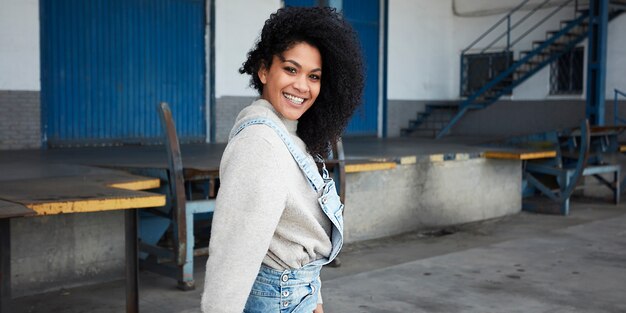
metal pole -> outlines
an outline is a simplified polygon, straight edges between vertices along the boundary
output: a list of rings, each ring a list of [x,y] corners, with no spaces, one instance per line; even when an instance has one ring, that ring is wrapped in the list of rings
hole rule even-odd
[[[507,17],[507,46],[506,51],[508,52],[510,48],[510,40],[511,22],[511,17],[509,14]]]
[[[6,313],[10,312],[11,292],[11,281],[10,246],[10,219],[6,218],[0,218],[0,313]]]
[[[125,211],[125,217],[126,265],[126,313],[139,313],[138,292],[138,256],[137,215],[138,214],[136,209],[130,209]]]
[[[463,94],[464,88],[463,90],[464,80],[464,54],[462,51],[460,58],[460,79],[459,92],[459,96],[462,97],[464,93]]]
[[[613,125],[616,126],[618,123],[618,93],[617,89],[615,89],[614,100],[614,121]]]
[[[605,123],[605,92],[606,72],[608,16],[608,0],[591,0],[589,7],[588,51],[587,62],[588,65],[586,103],[586,116],[592,125],[597,126],[603,126]]]

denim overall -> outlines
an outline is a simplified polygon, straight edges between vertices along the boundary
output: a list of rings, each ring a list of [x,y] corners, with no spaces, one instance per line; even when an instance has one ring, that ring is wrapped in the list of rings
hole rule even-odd
[[[321,193],[318,202],[322,210],[332,223],[331,243],[332,247],[330,255],[326,258],[318,259],[298,269],[289,269],[281,271],[262,265],[245,306],[244,313],[269,312],[294,313],[305,312],[310,313],[317,307],[318,294],[321,284],[319,277],[321,268],[335,259],[343,244],[343,206],[336,191],[335,185],[324,164],[321,176],[316,167],[307,162],[307,156],[292,140],[289,134],[274,122],[265,118],[255,118],[246,121],[232,134],[231,138],[235,136],[246,127],[255,124],[262,124],[271,127],[279,136],[285,144],[316,193]]]

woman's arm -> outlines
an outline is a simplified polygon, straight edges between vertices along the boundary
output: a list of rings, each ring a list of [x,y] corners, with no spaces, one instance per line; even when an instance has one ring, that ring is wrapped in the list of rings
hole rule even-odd
[[[285,206],[287,193],[283,175],[278,163],[275,146],[263,137],[241,133],[230,143],[223,156],[220,171],[220,187],[213,219],[204,290],[202,298],[202,311],[206,313],[211,312],[242,312],[251,289]]]

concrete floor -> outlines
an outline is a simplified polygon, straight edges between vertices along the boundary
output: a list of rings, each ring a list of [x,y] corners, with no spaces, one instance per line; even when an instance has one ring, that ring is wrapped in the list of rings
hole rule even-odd
[[[574,199],[570,216],[566,217],[523,213],[498,219],[427,232],[415,233],[348,245],[341,254],[342,267],[337,268],[324,268],[322,276],[326,312],[593,312],[626,312],[626,204],[615,206],[585,199]],[[124,312],[124,290],[122,281],[59,291],[46,294],[14,299],[14,313],[88,312],[93,313]],[[167,312],[185,313],[198,312],[203,276],[203,259],[197,263],[198,290],[184,293],[175,289],[173,281],[147,272],[141,272],[140,285],[141,311],[154,313]]]

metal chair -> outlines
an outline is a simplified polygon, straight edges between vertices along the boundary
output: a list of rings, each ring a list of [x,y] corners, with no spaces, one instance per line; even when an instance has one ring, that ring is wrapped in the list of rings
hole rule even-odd
[[[194,231],[194,221],[197,214],[214,212],[215,206],[215,199],[195,200],[190,200],[186,198],[181,151],[171,111],[167,103],[161,103],[158,108],[165,136],[165,143],[167,150],[168,165],[166,179],[166,191],[169,209],[159,211],[151,210],[142,216],[142,222],[147,225],[150,218],[156,221],[153,225],[158,225],[148,229],[141,229],[142,239],[140,249],[144,257],[141,261],[142,268],[177,279],[179,290],[191,290],[195,288],[195,282],[193,277],[194,247],[195,242]],[[172,248],[166,248],[156,245],[167,229],[172,229]],[[175,264],[160,262],[159,258],[173,260]]]

